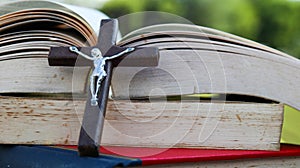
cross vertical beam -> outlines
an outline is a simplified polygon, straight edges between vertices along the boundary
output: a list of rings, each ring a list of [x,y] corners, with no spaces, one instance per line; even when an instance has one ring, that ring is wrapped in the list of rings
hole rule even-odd
[[[113,66],[111,61],[107,61],[104,68],[107,74],[106,78],[102,82],[100,90],[98,93],[98,106],[91,106],[91,98],[92,96],[90,92],[88,92],[88,98],[86,102],[86,105],[79,137],[78,148],[80,156],[94,156],[94,157],[99,155],[98,149],[100,145],[100,141],[102,136],[102,131],[104,122],[104,118],[106,113],[106,109],[112,73]],[[115,44],[117,36],[117,20],[103,20],[101,23],[100,34],[99,32],[98,43],[96,47],[100,49],[104,56],[107,56],[110,48]]]

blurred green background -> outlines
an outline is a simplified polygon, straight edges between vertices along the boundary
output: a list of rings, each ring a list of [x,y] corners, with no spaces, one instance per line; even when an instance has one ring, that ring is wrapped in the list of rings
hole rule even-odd
[[[64,1],[81,5],[89,4],[87,2],[93,5],[92,7],[97,8],[109,16],[116,18],[130,13],[142,11],[162,11],[178,15],[185,18],[198,25],[214,28],[250,39],[277,49],[296,57],[300,58],[300,5],[300,1],[296,0],[97,0],[88,0],[84,1],[68,0]]]

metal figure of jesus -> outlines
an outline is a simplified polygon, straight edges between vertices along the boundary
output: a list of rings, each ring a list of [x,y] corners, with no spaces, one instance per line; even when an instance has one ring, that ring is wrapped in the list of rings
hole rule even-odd
[[[92,73],[90,77],[90,91],[92,96],[91,99],[91,106],[97,106],[98,104],[98,97],[97,97],[99,90],[100,89],[102,80],[107,76],[107,74],[104,68],[105,65],[107,60],[111,60],[119,57],[127,53],[134,51],[134,48],[127,48],[121,52],[114,55],[110,56],[103,57],[101,51],[97,48],[93,48],[91,51],[91,56],[85,54],[79,51],[77,47],[72,46],[68,48],[70,49],[69,50],[76,53],[81,56],[89,60],[93,61],[94,68]]]

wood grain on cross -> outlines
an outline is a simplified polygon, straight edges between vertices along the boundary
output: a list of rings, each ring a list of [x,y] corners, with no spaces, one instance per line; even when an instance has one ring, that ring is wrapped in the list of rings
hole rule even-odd
[[[99,156],[99,149],[107,103],[112,74],[113,67],[118,66],[136,66],[145,67],[156,66],[158,65],[159,55],[158,49],[154,47],[147,48],[135,48],[134,51],[113,60],[107,60],[104,69],[106,71],[107,75],[101,82],[100,88],[97,96],[98,98],[98,106],[91,106],[91,94],[89,91],[83,118],[78,145],[78,149],[80,156]],[[99,48],[104,58],[120,53],[128,48],[116,46],[116,41],[118,30],[118,23],[116,19],[107,19],[101,21],[101,26],[98,39],[96,46],[90,47],[83,47],[79,48],[81,52],[89,56],[93,48]],[[69,47],[52,47],[48,57],[49,66],[89,66],[93,65],[93,62],[85,59],[70,51]]]

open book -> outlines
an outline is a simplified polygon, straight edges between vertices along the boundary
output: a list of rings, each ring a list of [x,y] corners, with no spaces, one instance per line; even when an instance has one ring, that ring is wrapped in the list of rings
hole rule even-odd
[[[126,35],[122,38],[118,45],[136,47],[154,46],[160,49],[160,61],[158,66],[153,68],[119,67],[114,68],[112,84],[112,95],[114,99],[109,102],[102,144],[110,146],[174,147],[203,148],[220,148],[270,150],[279,150],[280,138],[283,119],[283,103],[300,110],[300,60],[276,50],[243,38],[212,29],[193,25],[179,24],[163,24],[142,28]],[[72,145],[77,144],[78,136],[85,100],[81,99],[72,100],[72,96],[68,96],[64,93],[78,95],[85,93],[86,81],[90,68],[86,67],[75,68],[69,67],[49,67],[47,57],[51,46],[93,46],[96,42],[100,19],[108,18],[103,13],[94,10],[52,2],[42,1],[18,1],[1,6],[0,27],[0,92],[1,96],[0,117],[0,129],[1,134],[0,143],[21,144],[61,144]],[[223,95],[241,95],[237,101],[231,102]],[[213,94],[205,102],[201,97],[203,93]],[[241,102],[250,97],[251,102]]]

